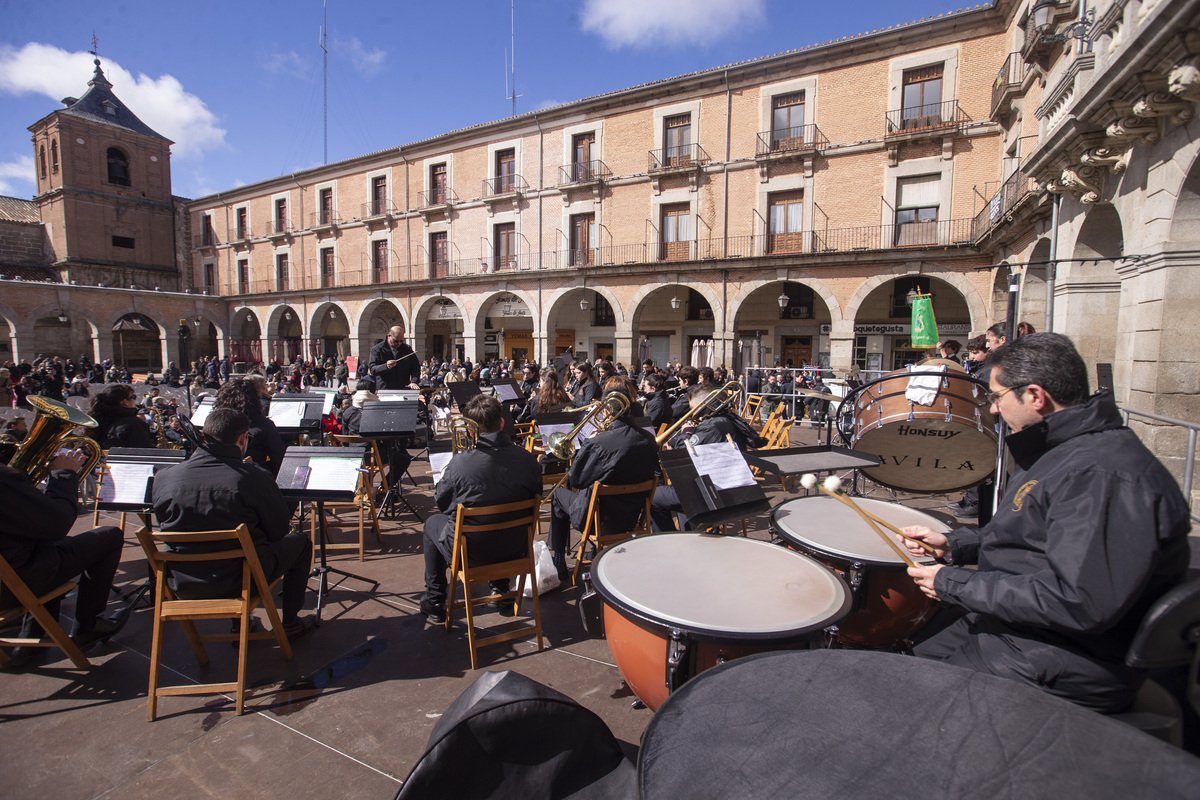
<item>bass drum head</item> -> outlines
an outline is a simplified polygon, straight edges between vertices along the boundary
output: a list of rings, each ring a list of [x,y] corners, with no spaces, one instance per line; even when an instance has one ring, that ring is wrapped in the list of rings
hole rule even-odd
[[[822,495],[798,498],[781,504],[771,514],[772,527],[787,541],[810,552],[833,556],[848,562],[855,561],[877,567],[904,568],[905,563],[862,519],[852,508],[834,498]],[[950,527],[927,513],[898,504],[869,498],[854,498],[854,502],[863,510],[899,528],[918,525],[927,526],[938,532],[948,532]]]
[[[880,466],[864,468],[864,474],[876,483],[905,492],[928,494],[960,490],[979,484],[993,474],[996,457],[996,439],[972,425],[940,419],[919,418],[912,421],[895,422],[871,429],[856,438],[852,447],[880,457]]]
[[[762,541],[693,533],[672,533],[638,537],[603,550],[593,565],[592,578],[596,589],[608,604],[624,613],[664,628],[679,628],[695,638],[716,641],[794,640],[834,623],[849,609],[849,594],[845,584],[816,561]]]

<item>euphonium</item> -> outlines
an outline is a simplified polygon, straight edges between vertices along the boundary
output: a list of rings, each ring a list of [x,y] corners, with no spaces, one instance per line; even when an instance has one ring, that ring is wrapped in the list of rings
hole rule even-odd
[[[91,416],[66,404],[40,396],[30,396],[26,399],[38,412],[26,438],[19,444],[9,465],[28,474],[34,483],[38,483],[50,473],[50,464],[61,448],[84,450],[87,455],[81,474],[86,474],[95,468],[101,457],[101,449],[95,441],[89,438],[70,434],[75,427],[95,428],[98,424]]]
[[[456,454],[463,451],[476,449],[479,436],[479,425],[473,420],[461,416],[452,419],[450,423],[450,430],[452,446],[452,452]]]
[[[552,433],[547,438],[546,449],[554,456],[566,461],[573,460],[575,450],[574,439],[590,421],[598,431],[605,431],[614,420],[628,412],[630,405],[630,401],[624,392],[615,390],[604,395],[601,400],[590,405],[591,410],[568,433]]]
[[[731,381],[708,395],[702,404],[692,408],[671,426],[656,436],[656,443],[660,448],[667,442],[688,422],[699,422],[726,411],[741,397],[742,387],[738,381]]]

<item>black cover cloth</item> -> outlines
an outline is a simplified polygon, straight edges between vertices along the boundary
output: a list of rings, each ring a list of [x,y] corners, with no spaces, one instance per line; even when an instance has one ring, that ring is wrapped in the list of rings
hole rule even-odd
[[[625,758],[616,739],[599,717],[559,692],[509,670],[484,673],[451,704],[432,731],[427,748],[396,796],[396,800],[431,800],[516,799],[624,800],[634,796],[634,766]]]
[[[638,768],[640,797],[649,800],[765,798],[955,798],[1194,798],[1200,785],[1200,760],[1126,725],[1012,681],[922,659],[872,651],[812,650],[752,655],[701,673],[663,703],[643,735]]]

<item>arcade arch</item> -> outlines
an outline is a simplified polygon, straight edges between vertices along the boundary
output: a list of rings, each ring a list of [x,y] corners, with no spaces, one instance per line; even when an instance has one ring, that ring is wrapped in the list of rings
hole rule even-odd
[[[911,343],[911,306],[908,294],[918,291],[931,296],[939,334],[942,339],[953,338],[964,344],[967,336],[978,325],[969,296],[965,296],[956,282],[953,273],[925,273],[888,278],[878,277],[873,288],[860,287],[861,298],[849,305],[854,313],[853,366],[870,372],[895,370],[926,357],[928,348],[913,347]],[[978,305],[978,294],[973,292]]]
[[[730,303],[733,320],[730,330],[733,334],[733,365],[739,374],[748,366],[787,365],[790,360],[794,366],[817,363],[829,364],[829,325],[841,316],[836,299],[823,283],[774,279],[758,281],[737,294]]]

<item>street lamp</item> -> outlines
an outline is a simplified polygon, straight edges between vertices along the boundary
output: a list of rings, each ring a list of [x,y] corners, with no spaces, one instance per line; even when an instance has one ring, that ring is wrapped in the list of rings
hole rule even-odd
[[[670,299],[670,304],[673,310],[679,310],[681,306],[681,302],[677,295]]]
[[[66,324],[70,321],[64,310],[60,310],[57,316],[57,318],[60,324]]]
[[[906,296],[906,302],[909,307],[913,305],[915,298],[919,296],[919,294],[915,288],[909,291]]]
[[[782,310],[786,308],[790,300],[789,296],[786,293],[786,288],[777,298],[777,302],[780,309]]]
[[[579,303],[580,309],[584,312],[588,311],[589,307],[589,302],[585,291],[585,292]]]
[[[1089,8],[1082,19],[1070,24],[1059,34],[1050,33],[1054,26],[1054,19],[1058,5],[1056,0],[1038,0],[1030,11],[1034,30],[1040,35],[1043,41],[1050,42],[1062,42],[1072,37],[1081,41],[1091,41],[1090,29],[1095,20],[1095,8]]]

